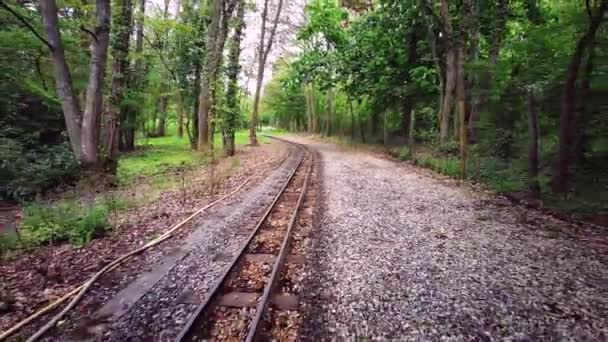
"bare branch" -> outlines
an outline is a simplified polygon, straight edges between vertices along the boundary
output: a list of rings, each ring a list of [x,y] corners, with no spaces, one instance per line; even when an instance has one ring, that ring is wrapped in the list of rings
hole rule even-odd
[[[98,41],[98,39],[94,32],[93,32],[82,25],[80,25],[79,29],[87,33],[92,36],[92,38],[96,41]]]
[[[25,18],[15,11],[2,0],[0,0],[0,6],[6,10],[10,13],[16,18],[24,25],[40,40],[52,51],[54,49],[52,45],[43,37],[36,30]]]

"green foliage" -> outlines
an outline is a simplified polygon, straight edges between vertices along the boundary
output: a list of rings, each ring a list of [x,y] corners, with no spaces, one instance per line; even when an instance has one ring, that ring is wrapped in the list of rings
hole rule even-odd
[[[443,144],[438,144],[436,148],[436,152],[443,155],[454,156],[458,155],[459,151],[459,145],[457,141],[451,140]]]
[[[37,148],[24,145],[21,140],[0,137],[0,175],[3,181],[0,185],[0,199],[7,200],[22,200],[27,199],[61,182],[65,182],[72,179],[78,174],[79,166],[70,148],[67,143],[56,145],[42,145]]]
[[[31,204],[25,207],[23,211],[24,215],[21,224],[20,232],[21,242],[28,247],[67,241],[76,246],[82,246],[96,237],[102,236],[109,227],[108,216],[112,210],[119,208],[115,203],[107,203],[103,201],[89,206],[80,204],[74,201],[64,201],[53,204]]]
[[[460,177],[460,161],[458,158],[448,157],[437,157],[429,153],[420,153],[416,155],[416,164],[423,167],[428,168],[445,175],[452,177]]]

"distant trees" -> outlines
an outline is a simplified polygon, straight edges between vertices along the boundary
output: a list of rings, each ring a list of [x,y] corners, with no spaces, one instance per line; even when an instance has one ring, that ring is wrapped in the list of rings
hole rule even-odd
[[[250,140],[250,145],[258,145],[256,133],[259,111],[261,93],[267,59],[273,45],[283,5],[283,0],[279,0],[275,12],[274,17],[270,22],[271,28],[266,39],[270,0],[264,0],[264,6],[261,15],[261,24],[260,39],[258,45],[258,58],[257,56],[258,65],[256,77],[256,85],[253,103],[253,107],[250,120],[250,132],[249,136]]]
[[[541,2],[520,0],[487,2],[476,0],[384,0],[376,2],[346,1],[339,2],[309,1],[306,12],[308,21],[298,34],[302,52],[281,64],[266,92],[264,111],[271,112],[275,123],[286,129],[303,129],[316,133],[347,136],[353,139],[381,142],[388,146],[425,145],[414,162],[429,165],[444,172],[479,179],[494,184],[501,192],[528,191],[532,193],[567,193],[573,196],[589,196],[588,187],[598,187],[602,164],[608,161],[602,130],[608,129],[608,117],[601,114],[607,103],[601,95],[607,80],[601,58],[607,59],[608,52],[605,48],[608,37],[603,27],[607,19],[607,0],[572,2]],[[293,125],[304,116],[304,127]],[[413,121],[415,129],[409,129]]]

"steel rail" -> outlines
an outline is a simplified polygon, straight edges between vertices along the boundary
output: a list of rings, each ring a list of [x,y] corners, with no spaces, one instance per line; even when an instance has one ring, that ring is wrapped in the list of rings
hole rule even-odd
[[[245,251],[275,208],[279,200],[284,194],[289,184],[290,184],[305,158],[305,154],[303,153],[280,190],[275,197],[266,211],[257,223],[255,227],[238,252],[231,260],[229,265],[218,279],[212,288],[210,293],[203,302],[199,304],[175,340],[176,342],[189,341],[197,331],[196,328],[202,326],[203,322],[198,321],[204,317],[204,313],[217,298],[224,283],[228,276],[234,269],[245,253]],[[271,138],[289,143],[299,148],[309,150],[302,145],[286,140],[268,136]],[[305,183],[308,178],[310,170],[310,165],[305,179]],[[295,211],[299,210],[300,197]],[[290,232],[292,224],[290,220],[290,226],[288,229]],[[303,187],[301,197],[304,192],[305,188]],[[292,221],[295,221],[293,214]],[[273,268],[273,276],[275,271]],[[264,294],[267,292],[265,288]]]
[[[314,154],[311,153],[310,161],[306,173],[304,183],[295,208],[290,219],[287,231],[284,238],[277,258],[269,279],[264,289],[263,294],[256,308],[256,314],[250,324],[250,329],[246,341],[249,342],[257,341],[259,328],[262,321],[272,295],[275,290],[280,274],[283,268],[290,245],[292,236],[292,232],[306,194],[314,160]],[[280,140],[294,143],[287,140],[279,139]]]

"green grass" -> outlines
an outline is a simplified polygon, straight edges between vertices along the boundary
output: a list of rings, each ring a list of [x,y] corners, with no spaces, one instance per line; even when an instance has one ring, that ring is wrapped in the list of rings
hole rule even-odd
[[[164,137],[150,138],[145,138],[141,137],[138,141],[138,151],[132,153],[124,156],[120,159],[117,173],[120,184],[127,184],[131,183],[139,177],[141,178],[164,173],[180,168],[187,168],[204,164],[209,161],[209,152],[203,153],[194,151],[190,148],[190,144],[186,136],[180,138],[171,130],[169,130],[169,135]],[[236,133],[235,140],[237,146],[242,146],[249,143],[248,130],[241,130]],[[216,156],[222,156],[222,139],[220,134],[214,135],[214,152]],[[261,143],[269,143],[270,139],[259,135],[257,140]]]

